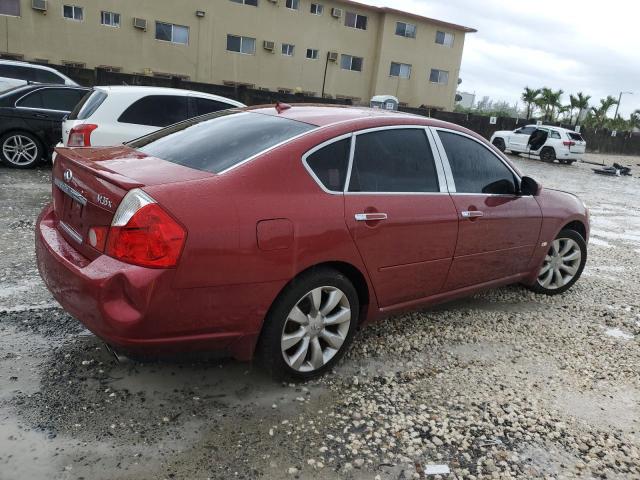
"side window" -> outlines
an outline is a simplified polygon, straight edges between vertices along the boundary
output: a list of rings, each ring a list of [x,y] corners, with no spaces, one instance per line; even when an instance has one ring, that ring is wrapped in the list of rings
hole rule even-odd
[[[27,81],[35,81],[34,69],[26,67],[15,65],[0,65],[0,76],[3,77],[22,80]]]
[[[43,108],[43,103],[42,99],[41,90],[36,91],[31,93],[19,100],[16,104],[17,107],[34,108],[39,108],[37,109]]]
[[[550,138],[555,139],[561,139],[560,133],[552,130],[550,133]]]
[[[453,175],[457,192],[462,193],[493,194],[516,194],[515,176],[508,167],[486,147],[474,140],[454,133],[439,131],[438,133],[444,147]]]
[[[349,192],[440,192],[435,164],[434,157],[427,138],[426,133],[423,129],[392,129],[357,135]]]
[[[87,92],[85,90],[67,89],[49,88],[40,90],[42,101],[42,109],[55,110],[69,112],[73,110]]]
[[[344,189],[348,167],[350,153],[351,139],[347,138],[328,145],[308,156],[306,162],[327,190],[338,192],[342,192]]]
[[[64,79],[58,75],[52,72],[44,70],[36,69],[34,70],[35,76],[35,81],[40,83],[63,84],[65,83]]]
[[[189,118],[188,107],[188,96],[182,96],[156,95],[150,95],[135,102],[126,109],[118,119],[117,122],[159,127],[165,127]]]
[[[226,103],[205,98],[194,97],[195,101],[197,116],[232,108],[234,108],[234,106]]]
[[[536,127],[523,127],[520,132],[521,134],[530,135],[536,130]]]

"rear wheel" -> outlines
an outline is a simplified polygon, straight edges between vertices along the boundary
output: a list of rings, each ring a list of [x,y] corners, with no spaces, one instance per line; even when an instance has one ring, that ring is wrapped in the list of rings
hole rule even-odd
[[[560,294],[568,290],[580,278],[587,260],[587,244],[580,234],[573,230],[562,230],[551,244],[538,275],[536,282],[531,288],[534,292],[550,295]]]
[[[550,147],[546,147],[541,150],[540,156],[541,160],[547,162],[552,162],[557,159],[556,158],[556,154],[554,149]]]
[[[358,322],[359,312],[359,305],[357,292],[350,281],[338,271],[325,268],[303,274],[286,287],[274,304],[267,316],[258,347],[258,357],[263,365],[276,378],[292,378],[302,380],[321,375],[330,369],[344,354],[352,340]]]
[[[14,168],[24,169],[33,168],[42,161],[43,153],[43,149],[38,139],[30,133],[24,132],[11,132],[0,137],[0,158],[4,164]]]
[[[506,149],[506,146],[504,140],[501,138],[496,138],[495,140],[494,138],[493,145],[499,150],[504,153]]]

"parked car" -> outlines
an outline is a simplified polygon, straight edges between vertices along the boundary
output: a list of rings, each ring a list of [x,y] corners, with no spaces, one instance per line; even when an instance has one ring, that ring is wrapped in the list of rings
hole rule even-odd
[[[74,86],[34,84],[15,88],[0,94],[0,159],[6,165],[16,168],[33,168],[44,159],[49,157],[61,135],[62,118],[70,112],[90,89]]]
[[[32,64],[25,62],[6,60],[0,60],[0,92],[31,83],[38,83],[77,86],[76,82],[53,68],[41,65]]]
[[[63,146],[110,146],[120,144],[189,118],[230,108],[244,107],[245,105],[232,99],[194,91],[167,88],[128,86],[117,86],[113,87],[95,87],[78,105],[66,119],[63,125]]]
[[[61,148],[53,172],[53,203],[43,210],[36,227],[37,261],[42,278],[60,304],[103,340],[124,351],[151,352],[222,349],[245,361],[257,354],[261,364],[278,375],[308,378],[328,371],[344,353],[359,326],[389,315],[470,295],[479,290],[519,282],[542,294],[561,294],[579,279],[586,262],[590,218],[586,207],[575,195],[541,187],[534,180],[524,176],[485,140],[463,127],[417,116],[369,109],[280,105],[219,112],[183,122],[129,143],[111,148]]]
[[[557,160],[561,163],[571,164],[578,160],[581,160],[586,150],[586,142],[580,134],[574,131],[558,127],[528,125],[512,131],[496,131],[491,138],[491,143],[503,152],[508,150],[515,154],[524,153],[540,156],[541,160],[549,162]],[[536,143],[532,145],[530,139],[535,132],[538,138]]]

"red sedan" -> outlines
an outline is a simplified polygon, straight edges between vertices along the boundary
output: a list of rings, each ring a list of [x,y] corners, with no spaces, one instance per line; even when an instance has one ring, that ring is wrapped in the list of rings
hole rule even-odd
[[[306,378],[328,371],[345,352],[358,326],[389,315],[473,294],[483,288],[520,283],[542,294],[562,294],[578,280],[586,263],[589,220],[586,205],[572,194],[542,188],[532,179],[524,176],[498,151],[476,134],[458,126],[412,115],[357,108],[281,105],[220,112],[180,123],[120,147],[59,149],[53,172],[52,203],[45,208],[37,224],[36,247],[39,268],[44,281],[61,305],[107,343],[126,351],[165,352],[221,349],[244,361],[256,355],[275,374]]]

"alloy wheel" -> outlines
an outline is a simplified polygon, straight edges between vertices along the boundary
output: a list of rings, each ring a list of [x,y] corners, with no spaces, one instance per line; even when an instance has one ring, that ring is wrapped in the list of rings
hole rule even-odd
[[[341,290],[332,286],[324,286],[312,289],[300,299],[289,313],[284,325],[281,337],[281,349],[283,357],[288,366],[299,372],[312,372],[321,368],[329,362],[340,350],[348,337],[352,316],[350,304],[346,294]]]
[[[21,166],[29,165],[37,160],[38,152],[38,147],[34,140],[24,135],[17,134],[7,138],[2,146],[4,157],[8,162],[14,165]]]
[[[568,238],[560,238],[553,241],[548,253],[545,258],[543,266],[538,276],[538,282],[540,286],[549,290],[555,290],[563,287],[573,280],[580,268],[582,257],[582,253],[579,245],[575,240]]]

